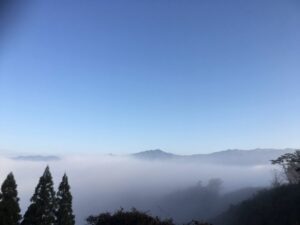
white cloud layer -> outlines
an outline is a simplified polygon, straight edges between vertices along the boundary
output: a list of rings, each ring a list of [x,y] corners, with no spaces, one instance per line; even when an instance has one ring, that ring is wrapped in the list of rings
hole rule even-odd
[[[17,182],[22,210],[24,212],[29,204],[29,200],[40,177],[47,164],[49,164],[54,180],[56,189],[64,172],[68,174],[72,192],[74,199],[74,211],[76,215],[77,225],[83,224],[83,220],[89,215],[105,211],[113,211],[121,207],[127,208],[136,207],[145,210],[151,210],[155,205],[155,200],[168,193],[194,185],[200,180],[204,182],[211,178],[221,178],[224,182],[224,191],[233,190],[239,188],[251,186],[264,186],[269,185],[271,179],[273,167],[271,165],[249,166],[229,166],[208,164],[186,163],[178,163],[162,161],[146,161],[133,159],[126,157],[100,156],[89,156],[76,155],[72,156],[67,156],[58,161],[46,162],[38,162],[14,160],[0,156],[0,182],[2,183],[7,174],[11,171],[14,173]]]

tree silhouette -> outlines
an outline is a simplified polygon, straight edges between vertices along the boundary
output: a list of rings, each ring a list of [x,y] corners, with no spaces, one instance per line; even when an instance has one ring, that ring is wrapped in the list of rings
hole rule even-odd
[[[157,217],[153,217],[147,214],[148,213],[141,212],[133,208],[132,211],[126,212],[122,209],[113,214],[108,213],[104,213],[100,214],[97,216],[91,216],[87,218],[87,221],[89,225],[121,225],[119,224],[126,225],[174,225],[174,223],[170,220],[161,220]]]
[[[122,209],[113,214],[109,213],[104,213],[100,214],[97,216],[91,216],[87,218],[87,221],[89,225],[175,225],[171,219],[163,220],[162,220],[157,217],[153,217],[147,214],[148,213],[141,212],[133,208],[131,211],[126,212]],[[185,224],[188,225],[212,225],[207,223],[196,221],[190,221],[192,222]]]
[[[274,160],[271,160],[272,164],[276,164],[281,166],[283,170],[287,180],[290,183],[295,184],[300,182],[300,150],[297,150],[293,153],[288,153],[281,156]]]
[[[16,182],[15,181],[13,173],[9,173],[7,177],[3,183],[1,187],[1,191],[2,193],[0,197],[1,198],[0,207],[0,225],[16,225],[20,224],[21,216],[20,212],[19,201]]]
[[[56,204],[55,193],[53,187],[52,175],[51,175],[49,167],[47,166],[43,174],[40,178],[39,182],[35,190],[35,192],[31,199],[31,204],[26,212],[24,216],[24,220],[22,221],[22,225],[51,225],[55,224],[55,218]]]
[[[72,196],[70,190],[70,186],[68,182],[68,178],[66,174],[64,174],[64,175],[58,189],[57,196],[57,212],[56,210],[57,225],[74,225],[75,223],[72,207]]]

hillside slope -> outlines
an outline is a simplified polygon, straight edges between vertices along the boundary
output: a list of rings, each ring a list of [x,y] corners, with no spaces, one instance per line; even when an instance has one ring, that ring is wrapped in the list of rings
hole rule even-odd
[[[241,203],[231,207],[228,211],[219,216],[211,222],[215,225],[282,225],[296,225],[300,224],[300,184],[293,185],[287,185],[258,192],[255,196]]]

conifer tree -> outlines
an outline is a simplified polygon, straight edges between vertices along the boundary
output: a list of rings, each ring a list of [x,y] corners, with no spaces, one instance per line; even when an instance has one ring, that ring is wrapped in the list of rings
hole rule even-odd
[[[43,174],[40,178],[39,182],[35,190],[35,192],[31,199],[31,204],[28,209],[24,216],[24,220],[22,221],[22,225],[55,225],[55,218],[56,204],[55,193],[53,187],[52,175],[51,175],[49,167],[47,166]]]
[[[13,173],[9,173],[7,177],[3,183],[1,187],[1,191],[2,193],[0,197],[1,198],[0,207],[0,225],[16,225],[20,224],[21,216],[20,211],[18,194],[17,189],[17,185],[15,181]]]
[[[57,196],[57,207],[58,207],[56,215],[57,221],[56,225],[74,225],[75,223],[72,207],[72,196],[70,190],[70,186],[68,182],[68,178],[66,174],[64,174],[64,175],[58,189]]]

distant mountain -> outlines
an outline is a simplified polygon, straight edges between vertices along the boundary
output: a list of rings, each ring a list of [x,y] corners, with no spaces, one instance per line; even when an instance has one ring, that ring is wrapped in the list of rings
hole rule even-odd
[[[50,155],[50,156],[34,155],[29,155],[27,156],[21,156],[13,157],[12,159],[16,160],[25,161],[46,161],[44,162],[52,161],[56,161],[61,159],[57,156]]]
[[[185,162],[208,163],[220,164],[243,165],[259,165],[270,164],[270,160],[274,159],[278,157],[283,154],[292,152],[296,149],[264,149],[242,150],[237,150],[239,149],[221,151],[207,154],[182,155],[178,155],[170,153],[158,149],[156,150],[150,150],[136,153],[129,156],[139,159],[146,160],[171,160],[179,162]]]
[[[178,157],[177,155],[170,153],[165,152],[159,149],[155,149],[157,150],[150,150],[137,153],[131,155],[134,157],[139,159],[150,160],[160,160],[173,159]]]

